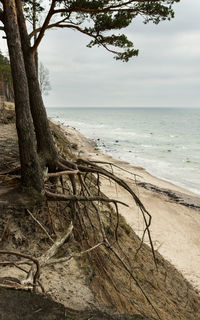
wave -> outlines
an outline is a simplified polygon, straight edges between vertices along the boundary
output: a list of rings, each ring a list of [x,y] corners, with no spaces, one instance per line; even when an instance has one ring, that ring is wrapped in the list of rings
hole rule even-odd
[[[129,162],[134,165],[143,166],[151,173],[161,178],[163,178],[182,186],[199,194],[200,186],[200,161],[199,134],[199,124],[197,120],[197,111],[188,113],[182,110],[181,117],[178,110],[173,112],[170,109],[170,113],[166,110],[159,111],[155,110],[152,114],[150,110],[136,110],[127,110],[125,113],[123,109],[115,111],[115,109],[106,111],[99,109],[91,112],[84,108],[80,109],[62,110],[55,110],[48,110],[53,119],[67,125],[74,127],[82,132],[86,137],[96,140],[99,148],[115,157]]]

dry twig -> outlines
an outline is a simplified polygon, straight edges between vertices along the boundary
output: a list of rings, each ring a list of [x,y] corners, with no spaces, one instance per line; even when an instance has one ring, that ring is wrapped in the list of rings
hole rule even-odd
[[[33,220],[37,222],[37,223],[40,227],[45,233],[52,242],[54,243],[54,241],[47,231],[44,227],[43,225],[42,227],[42,225],[35,217],[30,211],[29,209],[26,209],[29,214],[33,219]]]
[[[66,262],[75,257],[79,257],[94,250],[103,245],[105,245],[105,243],[103,242],[101,242],[92,247],[84,251],[76,253],[73,253],[65,257],[58,259],[52,259],[47,262],[46,265],[50,265],[60,263]]]

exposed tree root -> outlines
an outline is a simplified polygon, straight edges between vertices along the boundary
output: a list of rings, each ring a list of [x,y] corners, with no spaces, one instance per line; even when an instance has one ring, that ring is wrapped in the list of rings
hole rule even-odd
[[[113,181],[118,185],[125,189],[133,198],[136,204],[139,208],[142,214],[145,223],[145,227],[142,238],[141,245],[142,245],[146,232],[148,235],[149,241],[151,248],[154,260],[156,267],[157,265],[154,248],[149,228],[151,224],[151,220],[152,218],[150,213],[146,209],[134,191],[130,188],[126,182],[107,170],[99,166],[95,162],[91,162],[87,160],[81,159],[82,158],[77,159],[75,163],[65,159],[60,158],[58,164],[61,170],[65,170],[69,168],[76,170],[81,173],[91,173],[97,176],[97,184],[98,192],[100,191],[100,187],[99,176],[101,175],[108,178]],[[76,192],[76,186],[75,179],[70,176],[70,180],[72,181],[73,193],[75,196]],[[108,201],[108,202],[119,203],[117,200]],[[81,200],[75,199],[72,201],[84,201],[82,197]],[[58,200],[59,196],[56,195],[54,200]],[[84,181],[79,179],[82,185]],[[87,199],[85,196],[85,202]],[[88,201],[92,201],[89,199],[88,197]],[[64,199],[69,201],[70,199]],[[99,201],[103,201],[100,198]]]
[[[54,173],[48,173],[47,176],[48,178],[53,177],[58,177],[64,175],[73,175],[78,173],[80,171],[76,170],[71,171],[73,170],[69,171],[71,170],[67,171],[62,171]]]
[[[77,162],[77,167],[80,171],[81,172],[86,172],[97,173],[107,177],[114,181],[120,186],[126,190],[133,198],[136,204],[140,209],[145,223],[145,228],[142,239],[142,243],[143,243],[144,237],[146,232],[147,232],[154,260],[156,266],[157,268],[157,264],[153,244],[149,228],[151,224],[151,219],[152,219],[151,215],[146,209],[138,197],[128,185],[125,181],[119,178],[112,173],[103,168],[93,164],[90,162],[82,159],[78,159]],[[81,164],[84,164],[88,166],[84,166]]]
[[[15,164],[16,165],[12,168],[0,171],[0,175],[12,174],[13,173],[20,170],[21,168],[21,167],[17,162],[17,165]]]
[[[150,305],[159,319],[161,319],[157,311],[129,266],[125,261],[129,261],[126,256],[121,257],[119,253],[115,248],[116,242],[123,254],[123,250],[118,243],[119,213],[118,206],[119,204],[127,206],[124,202],[106,197],[101,191],[101,177],[109,179],[127,191],[131,196],[140,210],[145,223],[145,227],[140,246],[136,254],[141,249],[145,235],[147,232],[155,265],[157,268],[157,263],[150,232],[149,228],[151,223],[151,216],[135,193],[126,182],[115,175],[111,163],[105,163],[111,165],[111,172],[93,162],[81,159],[78,159],[74,162],[61,158],[56,162],[57,172],[48,173],[46,182],[45,193],[47,201],[66,202],[70,209],[71,224],[61,238],[57,239],[49,249],[37,259],[31,257],[27,258],[31,260],[37,265],[32,265],[26,279],[22,284],[32,284],[34,288],[39,279],[39,270],[47,265],[65,262],[74,257],[79,257],[96,249],[103,245],[109,251],[113,253],[124,269],[135,282],[141,291],[149,305]],[[86,239],[88,238],[87,233],[91,228],[95,240],[93,245],[88,247],[86,250],[79,252],[74,252],[60,259],[53,259],[56,253],[70,235],[74,226],[79,225],[82,233],[77,235]],[[114,227],[114,237],[110,237],[109,233],[109,229],[102,213],[103,204],[109,205],[109,214],[110,226]],[[53,243],[53,240],[47,231],[39,221],[38,221],[28,209],[28,212]],[[95,225],[90,217],[90,210],[95,212],[98,223],[98,227]],[[47,178],[60,177],[56,184],[51,184]],[[61,188],[62,192],[57,192],[58,188]],[[17,252],[12,254],[20,255]],[[15,267],[20,267],[18,263]],[[1,253],[10,253],[8,252],[0,252]],[[20,256],[25,258],[25,255]]]
[[[53,257],[57,252],[58,250],[69,237],[73,229],[73,227],[72,222],[66,231],[63,236],[56,240],[52,246],[41,256],[37,259],[40,268],[44,267],[47,263],[47,261]],[[35,269],[33,264],[27,276],[26,280],[23,281],[23,284],[33,284],[33,280],[35,277]]]
[[[36,259],[36,258],[26,254],[23,254],[19,252],[4,250],[0,250],[0,254],[13,255],[20,257],[22,257],[32,261],[36,267],[36,269],[32,277],[32,284],[34,289],[36,288],[37,280],[39,279],[40,271],[40,265],[38,259]]]
[[[109,165],[111,168],[115,167],[134,176],[135,178],[137,177],[141,177],[141,176],[132,172],[121,167],[117,165],[112,163],[112,162],[101,161],[97,161],[91,160],[93,161],[89,161],[92,163],[97,164]]]
[[[124,269],[128,272],[129,276],[133,279],[154,311],[159,320],[161,319],[156,309],[133,273],[124,260],[114,248],[115,241],[118,241],[118,233],[119,219],[118,204],[126,205],[125,203],[112,199],[107,198],[102,195],[100,188],[100,177],[102,176],[107,178],[126,190],[131,195],[142,214],[145,224],[145,228],[140,246],[137,251],[139,251],[142,245],[146,232],[148,235],[150,244],[155,264],[157,268],[157,263],[149,228],[151,223],[151,216],[133,190],[127,185],[125,181],[114,175],[113,171],[111,172],[99,166],[95,163],[81,159],[77,159],[75,163],[62,159],[58,162],[61,163],[60,170],[65,170],[69,168],[75,170],[77,173],[73,175],[69,176],[72,188],[72,194],[67,195],[63,194],[54,193],[47,191],[46,192],[47,199],[51,201],[69,201],[71,204],[71,209],[73,212],[73,218],[77,218],[82,229],[85,231],[84,219],[83,219],[79,204],[83,202],[91,203],[92,207],[95,211],[99,225],[100,234],[102,239],[94,248],[100,245],[103,245],[111,251],[119,261]],[[98,205],[103,202],[113,203],[115,208],[116,215],[115,238],[111,243],[107,236],[105,227],[101,212]],[[95,195],[91,193],[92,188],[88,186],[88,173],[98,177],[94,179]],[[61,262],[66,261],[77,254],[73,254],[56,262]]]
[[[51,201],[64,201],[81,202],[88,202],[99,201],[111,203],[118,203],[127,207],[129,206],[126,203],[113,199],[97,196],[89,197],[82,196],[70,195],[69,196],[61,194],[57,194],[47,191],[45,191],[45,195],[46,195],[48,200]]]

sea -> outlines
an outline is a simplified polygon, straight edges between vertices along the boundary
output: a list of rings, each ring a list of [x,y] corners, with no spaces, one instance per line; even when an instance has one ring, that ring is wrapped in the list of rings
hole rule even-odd
[[[102,108],[88,108],[84,107],[78,108],[56,108],[47,108],[48,117],[55,121],[77,129],[88,138],[92,139],[96,142],[99,149],[115,158],[126,161],[135,166],[140,166],[144,168],[153,175],[174,183],[197,194],[200,194],[200,108],[135,108],[120,107],[122,108]]]

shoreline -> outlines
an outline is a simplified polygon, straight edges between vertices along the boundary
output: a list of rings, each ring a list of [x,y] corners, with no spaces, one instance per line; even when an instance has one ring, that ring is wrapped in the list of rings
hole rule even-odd
[[[172,190],[180,192],[200,199],[200,194],[196,193],[190,189],[188,189],[178,184],[178,182],[169,180],[166,178],[162,178],[162,177],[150,172],[144,167],[139,165],[135,165],[127,161],[120,159],[114,157],[114,156],[99,148],[95,140],[88,138],[78,129],[69,125],[65,125],[58,120],[58,123],[54,120],[50,120],[55,124],[59,126],[67,135],[73,146],[75,144],[79,150],[80,156],[89,157],[93,157],[97,156],[106,158],[108,161],[112,159],[115,162],[127,167],[133,168],[137,172],[143,172],[149,176],[149,181],[154,180],[162,187],[170,188]]]
[[[200,241],[199,237],[200,227],[200,197],[194,193],[172,183],[153,176],[142,167],[134,166],[124,161],[115,159],[95,147],[94,141],[88,139],[77,130],[68,126],[56,123],[63,131],[68,139],[75,148],[74,150],[80,157],[94,161],[113,163],[115,166],[113,167],[114,173],[128,183],[150,213],[152,217],[152,221],[150,229],[154,247],[166,259],[172,263],[196,289],[200,292]],[[120,206],[119,210],[136,234],[141,238],[144,230],[144,223],[141,215],[130,196],[122,189],[112,184],[107,180],[103,178],[102,191],[109,197],[113,197],[117,200],[121,199],[130,206],[127,208]],[[103,164],[105,168],[109,169],[110,165]],[[149,244],[145,236],[144,242]]]
[[[182,192],[190,194],[192,194],[195,196],[200,197],[200,191],[191,187],[187,187],[183,186],[180,182],[174,180],[174,181],[164,177],[160,176],[153,172],[150,172],[150,169],[149,169],[142,165],[135,165],[132,163],[118,158],[113,155],[108,153],[102,149],[102,148],[97,145],[99,152],[113,159],[122,163],[124,163],[131,166],[132,167],[137,168],[135,169],[140,168],[147,172],[147,173],[153,177],[158,179],[159,180],[164,181],[172,186],[172,189],[174,185],[176,187],[174,188],[179,188]],[[78,129],[74,128],[76,130],[82,134]],[[89,138],[85,137],[87,139],[90,141],[90,140]],[[93,139],[92,142],[96,143]]]
[[[192,113],[187,110],[180,114],[175,111],[171,112],[161,110],[154,112],[147,112],[139,108],[137,112],[132,110],[125,112],[123,108],[119,108],[109,109],[105,112],[100,109],[93,108],[88,119],[88,108],[84,107],[79,110],[71,108],[54,108],[49,112],[49,116],[54,120],[64,125],[70,125],[78,130],[89,139],[94,140],[102,152],[122,161],[127,161],[134,166],[141,166],[154,176],[181,187],[200,196],[200,187],[199,183],[200,177],[198,167],[199,162],[198,151],[198,141],[196,133],[198,129],[198,121],[199,113]],[[148,126],[146,117],[152,116],[152,120]],[[192,128],[188,122],[189,118],[191,120]]]

